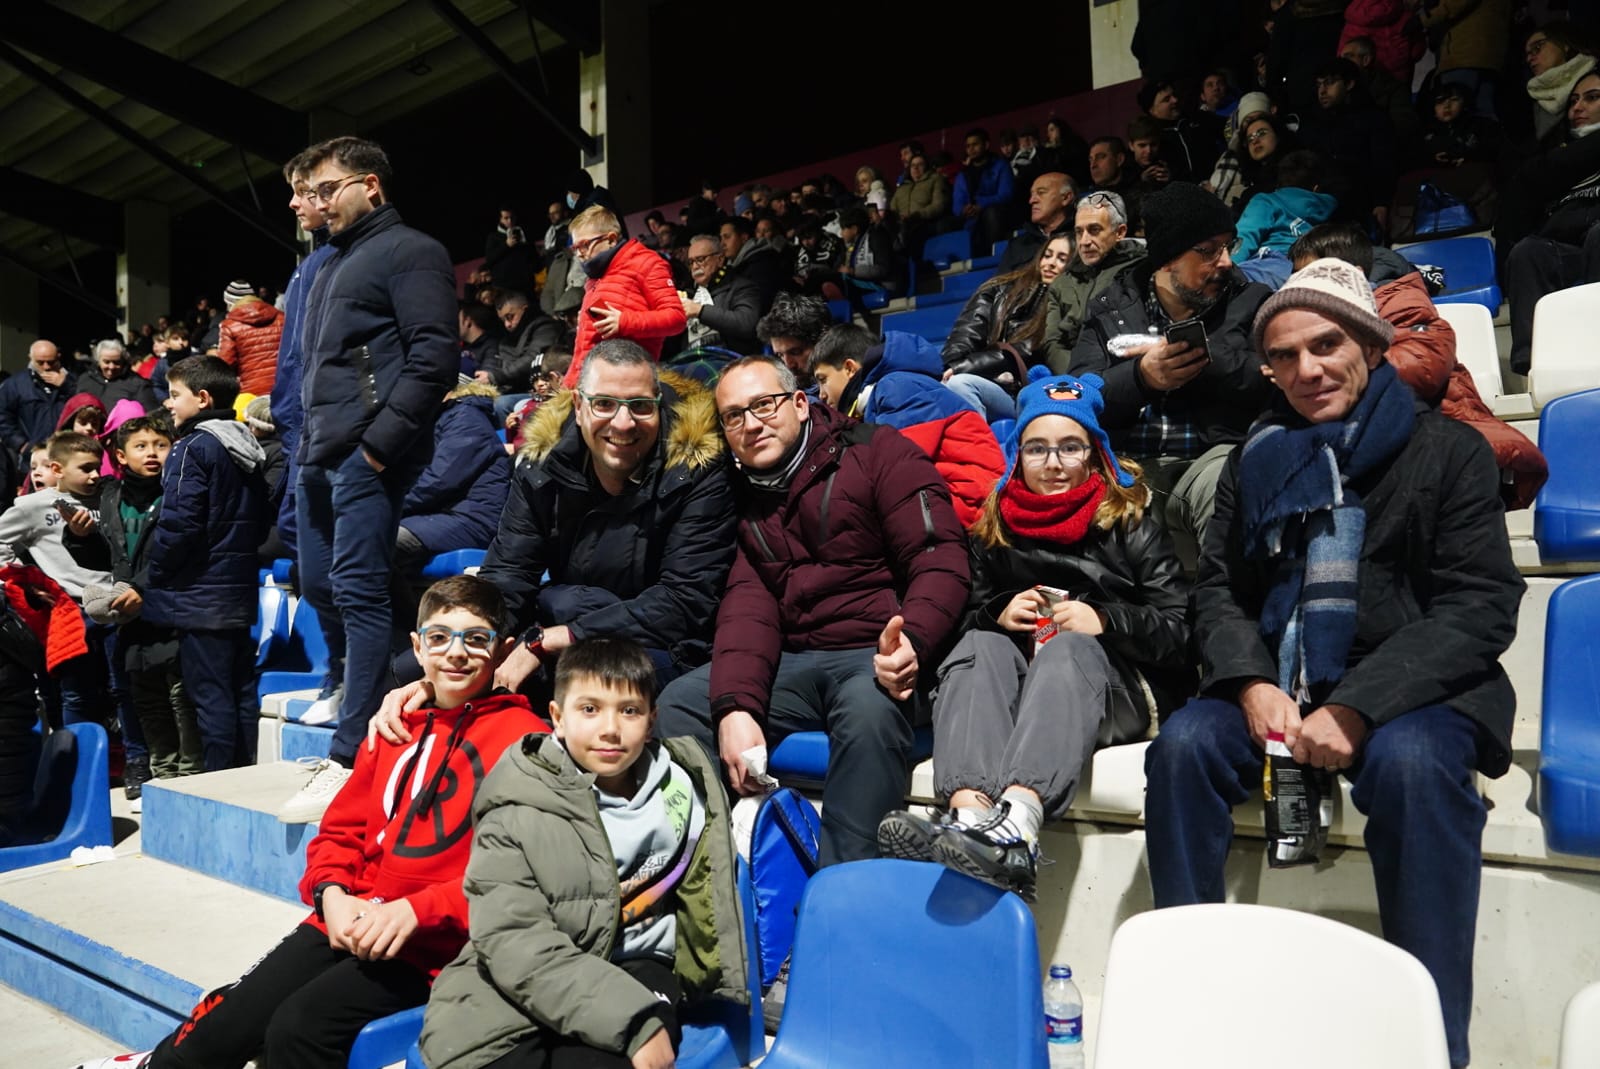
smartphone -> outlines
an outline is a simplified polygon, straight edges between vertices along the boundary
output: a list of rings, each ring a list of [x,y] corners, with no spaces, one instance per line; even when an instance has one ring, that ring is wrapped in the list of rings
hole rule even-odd
[[[1195,349],[1203,351],[1207,350],[1207,336],[1203,323],[1197,319],[1188,319],[1171,325],[1166,329],[1165,336],[1170,345],[1186,344]]]
[[[64,520],[71,520],[79,510],[80,506],[74,504],[63,498],[58,498],[54,503],[55,508]]]
[[[599,308],[591,306],[587,311],[590,316],[595,319],[602,318],[606,313]]]

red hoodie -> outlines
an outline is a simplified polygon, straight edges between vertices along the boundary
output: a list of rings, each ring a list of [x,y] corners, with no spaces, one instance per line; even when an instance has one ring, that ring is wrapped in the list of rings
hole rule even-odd
[[[451,710],[425,708],[404,717],[414,741],[400,746],[380,741],[375,752],[361,747],[351,776],[332,802],[307,850],[307,867],[299,887],[303,900],[311,904],[316,886],[326,882],[342,884],[359,897],[379,896],[389,902],[405,897],[417,915],[418,927],[398,955],[432,977],[459,952],[468,936],[467,904],[461,887],[472,841],[471,808],[476,791],[503,752],[530,733],[548,733],[551,729],[522,696],[494,693]],[[326,933],[326,925],[313,913],[305,922]]]

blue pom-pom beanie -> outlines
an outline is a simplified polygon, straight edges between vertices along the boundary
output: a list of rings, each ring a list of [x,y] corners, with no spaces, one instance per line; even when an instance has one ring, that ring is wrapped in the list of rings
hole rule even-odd
[[[1120,486],[1134,486],[1135,479],[1122,469],[1100,420],[1105,405],[1102,393],[1103,379],[1093,374],[1078,376],[1055,373],[1041,364],[1030,369],[1029,384],[1017,394],[1018,414],[1010,435],[1002,444],[1007,462],[1006,473],[999,485],[1002,489],[1016,468],[1020,445],[1029,424],[1038,417],[1052,414],[1068,417],[1083,426],[1099,449],[1108,471]]]

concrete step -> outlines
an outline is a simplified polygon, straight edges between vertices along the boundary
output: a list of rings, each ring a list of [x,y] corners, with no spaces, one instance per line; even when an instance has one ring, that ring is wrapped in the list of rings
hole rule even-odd
[[[298,883],[304,870],[306,846],[317,832],[316,824],[280,824],[276,811],[309,780],[309,768],[292,762],[276,762],[147,784],[143,796],[142,847],[147,856],[293,902],[299,902]]]
[[[0,1020],[5,1020],[7,1034],[3,1064],[18,1067],[42,1067],[46,1069],[66,1069],[86,1059],[121,1053],[126,1048],[114,1039],[85,1027],[56,1009],[7,988],[0,987]]]
[[[82,1025],[113,1039],[116,1050],[147,1049],[181,1022],[201,994],[236,978],[306,916],[306,908],[141,855],[81,868],[46,866],[7,874],[0,882],[0,984],[69,1014]]]

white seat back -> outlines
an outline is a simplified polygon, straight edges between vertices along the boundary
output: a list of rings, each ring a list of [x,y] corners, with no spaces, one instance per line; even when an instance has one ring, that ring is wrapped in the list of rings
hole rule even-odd
[[[1427,970],[1410,954],[1354,927],[1313,915],[1271,907],[1239,904],[1175,907],[1132,916],[1115,933],[1108,960],[1095,1060],[1095,1069],[1146,1069],[1179,1065],[1187,1069],[1341,1069],[1447,1069],[1449,1061],[1438,992]]]
[[[1458,362],[1467,368],[1480,395],[1488,405],[1504,393],[1500,363],[1492,317],[1483,305],[1472,303],[1436,305],[1441,317],[1453,328],[1456,338],[1456,354]]]
[[[1529,387],[1535,406],[1540,410],[1553,399],[1600,386],[1600,339],[1596,339],[1595,328],[1600,319],[1600,283],[1591,283],[1548,294],[1539,300],[1535,308]]]
[[[1568,1003],[1564,1011],[1559,1058],[1559,1069],[1591,1069],[1600,1064],[1600,981],[1582,988]]]

